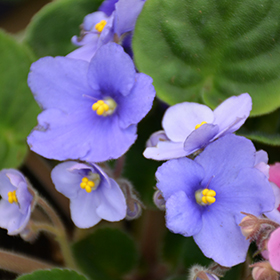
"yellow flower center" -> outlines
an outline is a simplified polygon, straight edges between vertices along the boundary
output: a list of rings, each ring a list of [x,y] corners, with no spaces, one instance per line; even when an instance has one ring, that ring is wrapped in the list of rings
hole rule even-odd
[[[102,20],[96,24],[95,27],[96,30],[101,33],[107,23],[107,21],[106,20]]]
[[[97,115],[101,116],[108,116],[112,114],[115,110],[117,106],[116,102],[111,98],[108,98],[104,100],[99,100],[92,105],[92,110],[95,111],[96,111]]]
[[[195,128],[196,129],[197,129],[202,126],[202,125],[208,123],[204,121],[200,122],[202,123],[196,125]]]
[[[8,199],[9,203],[12,203],[10,204],[15,203],[17,204],[18,202],[16,195],[16,190],[9,192],[8,193]]]
[[[96,190],[100,182],[100,175],[96,173],[89,173],[87,177],[83,177],[81,183],[80,182],[80,187],[86,191],[87,193],[91,193],[93,191],[91,190]]]
[[[209,205],[213,204],[216,200],[215,195],[216,197],[216,192],[207,188],[204,188],[206,189],[196,191],[195,195],[196,201],[198,204],[203,205]]]

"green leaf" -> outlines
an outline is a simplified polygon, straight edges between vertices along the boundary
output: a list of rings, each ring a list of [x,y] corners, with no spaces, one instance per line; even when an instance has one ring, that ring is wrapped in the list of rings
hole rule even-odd
[[[0,32],[0,88],[0,120],[0,168],[9,168],[19,166],[22,162],[27,151],[26,138],[32,129],[36,124],[36,119],[39,109],[27,85],[27,77],[32,60],[31,54],[27,48],[19,44],[9,36],[3,32]]]
[[[33,272],[34,273],[24,275],[17,278],[17,280],[51,280],[49,279],[58,280],[86,280],[87,278],[82,275],[79,274],[75,271],[63,269],[54,269],[50,270],[41,270]]]
[[[75,35],[79,35],[80,31],[79,27],[82,23],[85,16],[90,13],[96,11],[102,1],[103,0],[62,0],[60,1],[55,1],[47,5],[35,15],[27,29],[25,42],[26,41],[34,51],[37,56],[40,57],[49,55],[54,56],[61,55],[65,55],[77,48],[71,43],[71,38]]]
[[[272,113],[259,117],[251,118],[246,121],[246,122],[238,132],[238,134],[246,137],[254,141],[273,146],[280,146],[280,124],[279,122],[280,110],[277,110]]]
[[[253,109],[251,115],[265,114],[274,110],[280,106],[280,23],[280,2],[276,0],[238,0],[234,1],[220,0],[200,0],[196,1],[188,0],[154,0],[147,1],[136,25],[133,43],[134,57],[139,70],[151,76],[154,80],[154,84],[159,98],[171,105],[180,102],[186,101],[203,102],[211,107],[215,107],[223,100],[230,96],[248,92],[253,98]]]
[[[77,262],[86,275],[87,275],[93,279],[104,280],[119,279],[124,274],[130,271],[136,264],[138,257],[136,248],[134,242],[128,235],[117,229],[109,228],[103,228],[97,230],[89,236],[73,245],[73,251],[76,258]]]

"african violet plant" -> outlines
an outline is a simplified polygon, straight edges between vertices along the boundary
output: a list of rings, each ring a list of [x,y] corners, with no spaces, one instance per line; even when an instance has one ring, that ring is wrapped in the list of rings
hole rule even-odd
[[[59,244],[61,259],[48,262],[18,253],[0,250],[0,268],[16,273],[19,280],[46,279],[101,280],[138,279],[178,280],[249,279],[280,279],[280,176],[279,163],[270,166],[268,155],[272,158],[270,164],[280,161],[279,149],[268,145],[279,146],[280,68],[279,59],[280,2],[275,0],[200,1],[180,0],[56,0],[37,13],[26,30],[22,44],[4,32],[0,33],[1,83],[1,137],[0,153],[2,169],[0,173],[0,227],[7,230],[8,235],[16,236],[33,244],[40,233],[46,233]],[[49,193],[50,200],[55,196],[53,188],[65,197],[70,209],[71,226],[57,214],[57,210],[40,193]],[[50,177],[52,182],[43,189],[45,177]],[[26,142],[33,153],[26,157],[27,149]],[[57,208],[61,213],[64,207],[58,202]],[[39,207],[47,216],[37,214]]]

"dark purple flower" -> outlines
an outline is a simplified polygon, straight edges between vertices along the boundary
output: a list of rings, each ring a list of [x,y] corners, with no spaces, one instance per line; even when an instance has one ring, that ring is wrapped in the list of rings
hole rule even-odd
[[[193,236],[195,241],[205,255],[223,266],[230,267],[244,261],[249,244],[243,235],[238,225],[244,216],[240,212],[245,212],[258,216],[273,209],[274,205],[274,197],[272,189],[266,176],[255,167],[256,151],[251,141],[245,138],[229,134],[208,145],[202,153],[193,160],[186,158],[175,159],[168,161],[158,168],[156,175],[158,181],[157,188],[161,191],[166,202],[166,225],[171,231],[187,236]]]
[[[198,150],[203,148],[216,139],[226,134],[233,133],[241,127],[249,115],[252,107],[252,101],[250,96],[246,93],[236,96],[232,96],[226,100],[213,111],[208,107],[201,104],[186,102],[175,105],[167,109],[163,118],[162,123],[164,131],[160,131],[153,134],[148,141],[148,146],[144,152],[144,157],[156,160],[165,160],[183,157],[191,154]]]
[[[8,235],[16,235],[22,232],[25,228],[29,221],[31,213],[31,208],[32,196],[29,192],[27,186],[27,182],[23,175],[19,171],[12,169],[3,169],[0,173],[0,193],[1,197],[0,206],[0,227],[8,230]]]
[[[155,93],[151,77],[141,73],[136,73],[133,62],[129,56],[124,52],[122,47],[114,43],[109,43],[100,49],[90,63],[80,60],[76,60],[64,57],[46,57],[39,60],[32,65],[28,82],[36,100],[44,110],[38,117],[38,125],[28,137],[28,143],[33,151],[47,158],[60,160],[73,159],[79,159],[90,162],[99,162],[117,158],[124,154],[135,141],[137,137],[137,124],[151,109]]]
[[[99,222],[102,219],[112,222],[121,220],[125,218],[127,210],[126,201],[124,196],[118,184],[113,179],[109,178],[101,168],[94,164],[87,164],[70,161],[59,164],[52,170],[51,177],[56,189],[65,196],[70,199],[70,203],[71,217],[75,225],[80,228],[88,228],[93,226]]]
[[[95,54],[98,49],[103,45],[113,41],[120,44],[124,44],[124,47],[130,48],[132,32],[133,32],[137,19],[144,5],[145,1],[141,0],[119,0],[114,4],[115,8],[112,14],[108,15],[106,7],[105,12],[101,11],[95,12],[86,16],[83,23],[83,28],[79,37],[75,36],[72,38],[72,42],[80,47],[67,55],[67,57],[89,61]],[[112,7],[113,3],[112,1],[107,1],[110,7]]]

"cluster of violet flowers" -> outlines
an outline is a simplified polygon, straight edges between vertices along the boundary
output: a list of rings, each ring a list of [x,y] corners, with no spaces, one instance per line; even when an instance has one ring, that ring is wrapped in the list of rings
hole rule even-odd
[[[85,17],[80,35],[72,37],[72,42],[79,47],[65,57],[44,57],[32,64],[27,82],[42,111],[38,117],[38,124],[27,138],[30,149],[45,158],[63,161],[52,170],[51,177],[56,189],[70,200],[71,219],[78,228],[91,228],[103,219],[112,222],[140,217],[142,203],[131,193],[132,187],[129,182],[112,178],[112,172],[106,168],[106,161],[120,158],[126,153],[137,138],[137,125],[152,108],[155,92],[151,77],[143,73],[139,73],[134,65],[131,44],[135,23],[145,3],[143,0],[105,0],[98,11]],[[276,181],[269,171],[268,158],[266,151],[257,151],[250,140],[234,134],[246,121],[252,108],[252,100],[248,93],[226,99],[213,111],[205,105],[188,102],[177,104],[167,109],[162,121],[163,130],[151,135],[144,153],[145,158],[166,161],[156,171],[157,187],[153,200],[159,208],[166,211],[166,225],[169,230],[187,237],[192,236],[204,255],[223,267],[230,267],[245,261],[250,242],[255,241],[265,261],[253,264],[253,279],[278,279],[260,277],[279,277],[280,265],[280,180]],[[19,170],[5,169],[0,172],[0,226],[7,229],[10,235],[20,234],[26,239],[36,227],[30,218],[34,204],[39,203],[48,213],[48,209]],[[221,276],[215,266],[204,268],[195,266],[189,279],[217,279]]]

